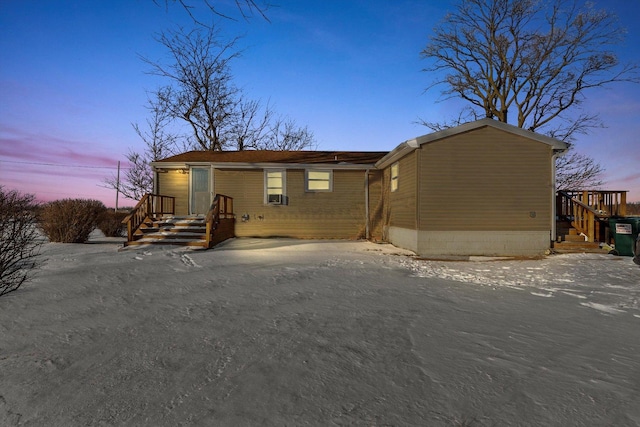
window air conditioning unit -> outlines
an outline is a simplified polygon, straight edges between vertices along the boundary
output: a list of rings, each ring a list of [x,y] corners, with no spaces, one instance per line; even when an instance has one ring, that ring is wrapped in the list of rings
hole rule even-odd
[[[268,202],[269,204],[282,205],[284,200],[284,196],[281,194],[272,194],[268,195]]]

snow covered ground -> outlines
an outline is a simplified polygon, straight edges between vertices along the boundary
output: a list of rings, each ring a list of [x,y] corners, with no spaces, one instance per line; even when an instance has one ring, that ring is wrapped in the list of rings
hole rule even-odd
[[[632,258],[598,254],[583,253],[555,255],[539,260],[522,260],[506,262],[500,259],[471,257],[471,262],[439,262],[408,259],[400,261],[418,277],[429,278],[443,278],[465,283],[494,287],[505,287],[526,291],[536,296],[549,298],[560,295],[568,295],[574,297],[580,305],[593,308],[610,314],[629,313],[640,319],[640,267],[632,263]]]
[[[208,251],[169,247],[141,247],[119,251],[120,242],[95,236],[91,244],[46,244],[43,249],[44,264],[33,281],[0,299],[0,426],[150,425],[413,425],[446,426],[549,425],[556,426],[599,425],[640,426],[640,268],[628,257],[589,254],[557,255],[538,260],[503,260],[474,258],[464,261],[419,260],[405,250],[365,242],[274,239],[234,239]]]

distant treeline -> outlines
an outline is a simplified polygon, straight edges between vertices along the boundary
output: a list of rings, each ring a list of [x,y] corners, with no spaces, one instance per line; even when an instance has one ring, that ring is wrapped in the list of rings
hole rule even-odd
[[[640,215],[640,202],[628,202],[627,205],[626,215],[629,216],[634,215]]]

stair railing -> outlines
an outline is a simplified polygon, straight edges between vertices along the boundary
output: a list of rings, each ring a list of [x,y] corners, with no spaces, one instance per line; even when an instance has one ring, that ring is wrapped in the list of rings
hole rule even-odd
[[[153,194],[145,194],[139,202],[123,220],[122,223],[127,225],[127,242],[133,241],[137,231],[147,218],[153,218],[159,215],[175,215],[175,197]]]
[[[215,231],[219,229],[221,223],[225,220],[234,220],[233,207],[233,198],[217,193],[205,218],[206,226],[206,247],[210,248],[217,242],[233,236],[233,221],[231,221],[231,229],[221,232],[219,236],[214,236]]]
[[[587,241],[594,242],[601,234],[600,225],[612,216],[623,216],[626,211],[626,192],[602,191],[581,191],[559,190],[557,193],[557,213],[558,217],[568,219],[573,227],[579,232],[585,235]]]
[[[594,209],[609,216],[620,217],[626,216],[626,191],[596,190],[565,190],[560,191],[566,196],[573,199],[576,199]]]

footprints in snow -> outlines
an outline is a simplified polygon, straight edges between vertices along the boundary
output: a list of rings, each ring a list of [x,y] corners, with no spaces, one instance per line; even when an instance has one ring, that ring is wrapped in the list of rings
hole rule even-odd
[[[170,252],[165,255],[172,258],[178,258],[183,265],[187,267],[201,267],[187,254],[178,254],[175,252]],[[154,253],[147,251],[137,253],[134,259],[139,260],[144,260],[144,256],[152,256]]]
[[[182,254],[180,258],[181,261],[185,266],[190,267],[200,267],[192,258],[185,254]]]
[[[143,256],[151,256],[152,254],[152,253],[148,251],[143,251],[145,252],[138,252],[134,258],[137,260],[142,260],[144,259]]]

